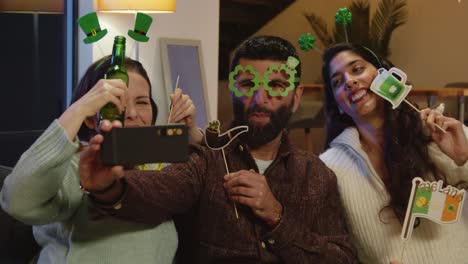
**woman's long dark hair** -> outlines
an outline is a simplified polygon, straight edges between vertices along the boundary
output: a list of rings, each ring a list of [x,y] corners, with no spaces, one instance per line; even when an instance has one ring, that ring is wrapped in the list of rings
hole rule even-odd
[[[110,66],[111,62],[111,57],[112,56],[108,55],[93,63],[87,70],[83,76],[80,80],[74,92],[71,102],[72,104],[83,96],[101,79],[103,79],[106,72]],[[149,93],[150,101],[152,109],[152,124],[154,124],[156,120],[158,112],[157,106],[152,97],[151,87],[151,83],[147,73],[141,63],[135,60],[126,57],[124,62],[127,71],[135,72],[142,76],[147,82],[149,86]],[[83,123],[78,133],[78,137],[82,140],[86,141],[96,134],[95,130],[89,128]]]
[[[393,110],[391,104],[385,101],[384,110],[384,162],[389,176],[384,181],[385,187],[390,196],[389,204],[380,211],[390,207],[394,212],[399,220],[403,222],[412,185],[412,179],[415,177],[420,177],[427,180],[427,176],[431,171],[435,178],[444,180],[438,171],[428,152],[428,145],[431,141],[430,136],[424,132],[421,120],[418,113],[408,105],[404,103],[397,108]],[[343,51],[350,51],[360,56],[365,60],[373,65],[377,68],[384,68],[389,69],[391,64],[379,58],[371,51],[365,47],[359,45],[348,43],[341,43],[327,49],[323,55],[322,75],[325,85],[325,100],[326,130],[327,134],[326,145],[328,147],[333,139],[337,137],[345,128],[356,125],[351,117],[344,113],[340,114],[331,84],[330,73],[330,62],[337,54]]]

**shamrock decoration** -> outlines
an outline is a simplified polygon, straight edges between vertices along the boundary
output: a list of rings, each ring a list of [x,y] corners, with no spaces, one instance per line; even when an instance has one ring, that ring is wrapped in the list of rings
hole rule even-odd
[[[336,14],[335,16],[336,20],[337,23],[342,25],[345,26],[351,23],[352,19],[352,14],[348,8],[340,8]]]
[[[229,75],[229,89],[234,93],[236,97],[246,96],[251,97],[255,91],[258,90],[260,81],[258,74],[252,67],[252,66],[248,65],[244,68],[243,66],[239,65],[237,65],[234,70]],[[240,73],[238,72],[248,72],[253,73],[254,77],[251,81],[254,83],[254,87],[253,87],[247,91],[245,90],[239,90],[234,84],[238,81],[234,78]]]
[[[298,42],[301,50],[306,51],[308,51],[315,48],[314,41],[315,43],[315,37],[309,33],[305,33],[307,34],[303,34],[299,37]]]
[[[264,78],[267,79],[270,74],[274,72],[285,72],[289,77],[287,81],[290,85],[283,90],[274,89],[276,88],[270,86],[269,82],[265,82],[264,89],[268,92],[270,96],[276,96],[280,95],[284,97],[291,91],[295,88],[294,82],[299,80],[296,80],[295,76],[297,72],[295,69],[300,62],[296,57],[289,56],[286,64],[281,64],[281,66],[272,65],[268,69],[264,74]]]
[[[300,61],[296,58],[292,56],[289,56],[287,60],[287,67],[291,69],[292,70],[293,70],[299,65]]]
[[[251,65],[241,66],[243,65],[237,65],[229,75],[229,90],[237,97],[243,97],[241,96],[251,97],[259,88],[262,83],[265,91],[271,96],[287,96],[290,91],[294,90],[295,86],[295,82],[299,82],[299,77],[296,78],[297,72],[295,68],[299,65],[300,61],[295,57],[289,56],[286,63],[279,65],[272,64],[262,75],[261,77],[259,72],[255,71]],[[284,74],[288,76],[280,79],[288,78],[285,80],[277,80],[274,74]],[[249,74],[246,76],[240,76],[245,73]]]
[[[335,16],[336,20],[336,23],[341,24],[343,27],[345,35],[346,42],[349,42],[348,35],[347,31],[346,26],[350,24],[352,20],[352,14],[348,8],[340,8],[336,14]]]
[[[219,120],[215,120],[210,122],[209,123],[206,129],[210,131],[219,132],[220,130],[220,124]]]
[[[270,96],[276,96],[280,95],[284,97],[285,96],[287,96],[289,92],[293,90],[295,87],[294,83],[295,79],[295,75],[297,71],[294,69],[289,68],[286,64],[283,64],[279,67],[275,65],[270,66],[266,72],[264,74],[266,80],[271,73],[276,72],[284,72],[290,77],[287,81],[290,85],[283,90],[278,90],[273,87],[270,86],[269,82],[265,82],[264,86],[264,90],[268,92]]]

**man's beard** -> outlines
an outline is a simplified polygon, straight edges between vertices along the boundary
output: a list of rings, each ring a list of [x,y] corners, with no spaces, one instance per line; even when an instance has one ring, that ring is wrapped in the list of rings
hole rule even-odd
[[[243,104],[235,99],[234,102],[234,117],[233,126],[246,125],[249,127],[248,132],[241,135],[240,138],[252,149],[256,149],[270,142],[278,136],[286,127],[292,114],[292,109],[294,102],[293,102],[288,106],[282,106],[276,111],[271,111],[263,107],[256,105],[245,112],[243,110]],[[257,112],[258,113],[263,113],[268,115],[270,119],[269,123],[265,125],[260,125],[252,124],[249,120],[250,115]]]

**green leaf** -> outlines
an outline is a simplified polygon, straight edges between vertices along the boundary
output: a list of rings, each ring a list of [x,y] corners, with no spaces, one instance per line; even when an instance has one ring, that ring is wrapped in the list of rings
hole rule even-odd
[[[391,53],[389,46],[390,40],[393,32],[396,28],[402,25],[406,22],[408,14],[406,10],[406,0],[386,0],[384,1],[380,1],[376,12],[372,20],[369,33],[370,35],[370,41],[371,43],[370,48],[374,50],[378,54],[386,59]]]
[[[328,31],[327,25],[324,19],[315,14],[311,13],[312,14],[304,14],[305,17],[308,21],[315,33],[315,35],[323,44],[323,45],[327,47],[335,43],[335,41]]]

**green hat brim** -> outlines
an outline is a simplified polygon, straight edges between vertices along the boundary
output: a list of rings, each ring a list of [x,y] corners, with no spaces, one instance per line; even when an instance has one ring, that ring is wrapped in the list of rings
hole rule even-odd
[[[105,30],[102,30],[95,35],[94,36],[90,36],[88,37],[83,40],[85,44],[89,44],[100,40],[101,39],[108,33],[107,29],[103,29]]]
[[[149,37],[137,33],[132,30],[128,30],[128,35],[133,39],[140,42],[147,42],[149,39]]]

